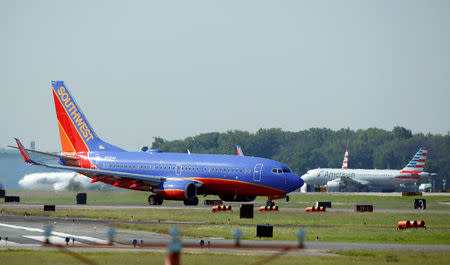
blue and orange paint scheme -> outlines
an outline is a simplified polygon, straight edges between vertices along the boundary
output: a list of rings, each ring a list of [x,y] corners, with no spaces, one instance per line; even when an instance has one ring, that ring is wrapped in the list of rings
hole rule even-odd
[[[299,188],[303,185],[303,180],[282,163],[269,159],[247,156],[237,155],[175,153],[166,153],[159,150],[149,150],[145,152],[129,152],[105,142],[98,137],[63,81],[52,81],[52,90],[55,106],[62,148],[62,152],[57,156],[60,160],[60,165],[50,165],[32,160],[26,149],[16,140],[18,148],[27,163],[43,166],[50,168],[75,171],[88,177],[94,182],[100,181],[114,186],[128,189],[153,192],[149,197],[149,204],[161,204],[163,199],[184,201],[186,205],[197,205],[198,201],[197,195],[217,195],[227,201],[251,201],[257,196],[267,196],[269,200],[284,198],[290,192]]]

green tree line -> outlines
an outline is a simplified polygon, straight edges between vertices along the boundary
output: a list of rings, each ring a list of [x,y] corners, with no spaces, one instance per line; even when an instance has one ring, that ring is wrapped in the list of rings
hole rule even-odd
[[[263,157],[279,161],[287,165],[300,176],[310,169],[330,167],[335,168],[341,168],[345,150],[349,149],[349,168],[378,169],[401,169],[408,163],[421,146],[429,148],[428,157],[424,171],[437,173],[437,178],[449,179],[450,165],[450,136],[448,135],[413,133],[408,129],[401,127],[396,127],[391,131],[375,128],[371,128],[364,130],[341,129],[337,131],[324,128],[316,128],[295,132],[284,131],[278,128],[261,129],[254,133],[236,130],[220,133],[214,132],[202,134],[182,140],[168,141],[160,137],[155,137],[152,147],[154,149],[160,149],[165,152],[187,152],[187,148],[193,153],[201,153],[236,154],[235,144],[241,145],[245,155]]]

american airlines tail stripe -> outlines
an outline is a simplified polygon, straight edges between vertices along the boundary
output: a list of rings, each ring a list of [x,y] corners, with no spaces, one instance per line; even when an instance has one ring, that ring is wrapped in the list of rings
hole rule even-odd
[[[412,171],[404,170],[399,173],[404,173],[417,174],[424,173],[421,171]]]

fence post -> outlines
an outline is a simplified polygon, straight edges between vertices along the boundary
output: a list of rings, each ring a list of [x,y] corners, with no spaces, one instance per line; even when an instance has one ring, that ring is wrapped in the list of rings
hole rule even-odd
[[[178,237],[179,231],[177,227],[172,227],[170,230],[170,234],[172,237],[168,244],[168,250],[169,252],[165,262],[165,265],[179,265],[180,263],[180,254],[182,247],[181,241]]]

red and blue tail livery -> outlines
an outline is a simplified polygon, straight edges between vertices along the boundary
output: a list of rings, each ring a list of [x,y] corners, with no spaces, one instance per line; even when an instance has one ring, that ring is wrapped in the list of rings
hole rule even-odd
[[[402,171],[402,173],[409,173],[413,172],[418,173],[423,172],[425,164],[427,158],[428,148],[426,147],[421,147],[418,152],[417,152],[413,158]]]
[[[142,191],[152,192],[148,199],[150,204],[162,204],[163,200],[183,200],[185,205],[198,205],[198,195],[217,195],[225,201],[252,201],[258,196],[268,196],[268,203],[273,204],[272,199],[286,198],[288,193],[299,188],[303,185],[303,180],[282,163],[269,159],[247,156],[243,156],[242,150],[238,149],[238,155],[167,153],[154,149],[143,152],[129,152],[101,140],[97,135],[63,81],[52,81],[52,90],[55,106],[62,149],[60,154],[47,153],[25,149],[17,138],[16,143],[24,159],[27,163],[55,169],[74,171],[89,177],[94,182],[98,181],[118,187]],[[27,151],[59,157],[60,165],[53,165],[33,160]]]
[[[63,81],[52,81],[53,95],[58,123],[62,147],[62,152],[71,153],[95,151],[125,151],[101,140],[96,134],[78,105],[65,86]]]

